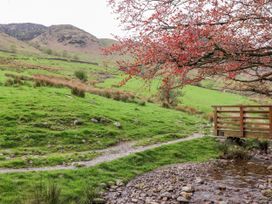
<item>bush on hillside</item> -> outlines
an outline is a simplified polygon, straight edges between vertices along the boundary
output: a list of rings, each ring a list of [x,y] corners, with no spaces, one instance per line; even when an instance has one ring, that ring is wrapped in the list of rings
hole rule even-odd
[[[79,203],[82,204],[93,204],[104,203],[103,199],[101,199],[101,189],[90,186],[89,186],[85,187],[85,188],[80,201]]]
[[[15,77],[17,78],[9,79],[6,80],[4,85],[7,86],[22,85],[23,83],[23,82],[19,77]]]
[[[47,185],[42,182],[37,185],[35,185],[33,192],[30,196],[29,200],[25,203],[40,204],[60,204],[64,203],[61,199],[61,189],[56,183],[52,182],[51,182]]]
[[[244,146],[241,146],[233,142],[227,140],[227,141],[223,142],[225,143],[219,144],[219,149],[221,152],[221,158],[228,159],[246,160],[250,159],[251,157],[249,149]]]
[[[79,70],[77,72],[76,70],[74,74],[76,77],[77,78],[83,82],[86,82],[88,79],[86,72]]]
[[[195,108],[190,106],[179,105],[175,107],[175,110],[184,112],[192,114],[198,114],[202,113]]]
[[[84,98],[85,96],[85,91],[80,89],[76,87],[75,87],[71,89],[71,93],[76,96]]]

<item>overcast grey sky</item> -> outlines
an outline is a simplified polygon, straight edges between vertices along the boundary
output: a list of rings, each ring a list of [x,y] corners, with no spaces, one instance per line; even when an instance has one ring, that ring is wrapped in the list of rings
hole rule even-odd
[[[0,24],[9,23],[14,23],[29,22],[42,24],[47,26],[55,24],[71,24],[85,30],[90,33],[100,38],[105,37],[112,37],[111,34],[122,35],[121,28],[118,27],[119,23],[114,19],[114,15],[111,13],[111,9],[107,5],[106,0],[1,0],[0,13]]]

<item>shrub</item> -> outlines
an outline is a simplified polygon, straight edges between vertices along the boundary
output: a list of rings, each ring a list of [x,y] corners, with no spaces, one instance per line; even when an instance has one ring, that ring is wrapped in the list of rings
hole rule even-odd
[[[13,86],[14,84],[14,80],[12,79],[8,79],[6,80],[4,85],[7,86]]]
[[[204,115],[204,119],[205,119],[212,123],[214,120],[214,113],[210,112],[211,113],[208,113]]]
[[[246,147],[240,146],[228,141],[223,142],[225,143],[219,144],[219,149],[221,152],[222,153],[221,158],[228,159],[246,160],[250,159],[251,157],[249,150]]]
[[[75,71],[74,75],[80,80],[83,82],[86,82],[88,78],[86,72],[82,71],[78,70],[80,71]]]
[[[49,55],[52,55],[53,53],[52,49],[45,49],[44,52]]]
[[[101,198],[101,194],[99,189],[94,187],[88,186],[89,187],[85,187],[82,198],[81,199],[79,203],[82,204],[91,204],[104,203],[103,200],[99,199]]]
[[[179,105],[175,107],[175,111],[176,110],[192,114],[200,114],[201,112],[194,108],[189,106]]]
[[[173,90],[166,88],[161,88],[160,93],[160,94],[159,98],[162,103],[162,106],[165,107],[173,107],[177,106],[177,105],[179,101],[178,96],[179,96],[182,94],[178,91],[180,90]]]
[[[23,81],[18,77],[16,77],[12,79],[7,79],[5,82],[5,86],[21,85],[23,84]]]
[[[50,183],[47,189],[46,196],[45,195],[46,201],[46,203],[51,204],[58,204],[62,203],[60,199],[61,191],[61,190],[58,186],[58,185],[54,183]]]
[[[69,58],[68,53],[65,49],[62,53],[62,57],[67,58],[68,56]]]
[[[259,149],[266,154],[268,154],[269,144],[270,143],[266,140],[261,140],[259,141],[258,142],[258,149]]]
[[[76,55],[74,55],[73,58],[73,60],[77,60],[75,61],[79,60],[79,57]]]
[[[71,93],[76,96],[84,98],[85,96],[85,91],[76,87],[75,87],[71,89]]]
[[[16,45],[11,45],[10,48],[11,52],[16,53],[17,53],[17,49]]]
[[[61,190],[56,183],[52,182],[49,183],[47,187],[43,182],[40,182],[39,184],[34,187],[34,191],[33,192],[30,196],[30,199],[25,203],[38,204],[60,204],[65,203],[61,201]]]
[[[146,104],[146,102],[142,100],[138,100],[137,103],[138,104],[141,106],[145,106]]]

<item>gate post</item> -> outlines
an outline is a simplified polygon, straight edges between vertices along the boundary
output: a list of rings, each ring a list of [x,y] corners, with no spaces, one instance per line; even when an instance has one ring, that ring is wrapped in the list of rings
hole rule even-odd
[[[269,109],[269,120],[270,126],[269,124],[270,130],[270,139],[272,139],[272,106],[270,106]]]
[[[217,108],[215,105],[214,110],[214,134],[215,136],[219,136],[218,131],[218,117],[217,112]]]
[[[244,107],[242,106],[240,106],[240,125],[241,137],[245,137],[245,133],[244,122]]]

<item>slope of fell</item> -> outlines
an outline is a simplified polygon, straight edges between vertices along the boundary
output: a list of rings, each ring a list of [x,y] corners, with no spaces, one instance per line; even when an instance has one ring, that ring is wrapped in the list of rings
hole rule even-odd
[[[60,51],[58,50],[63,50],[71,52],[77,52],[90,53],[99,52],[99,50],[102,45],[99,40],[99,39],[92,35],[78,28],[71,25],[54,25],[49,27],[47,31],[42,34],[31,41],[32,43],[36,43],[43,47],[44,47],[51,48],[49,49]]]
[[[17,40],[17,39],[10,36],[4,33],[1,33],[0,31],[0,50],[5,51],[16,53],[18,52],[26,54],[40,54],[40,51],[33,47],[22,41]]]
[[[26,41],[31,40],[36,37],[38,36],[47,30],[47,27],[39,24],[27,23],[14,23],[12,24],[4,24],[0,25],[0,32],[2,32],[17,39],[18,40]]]

